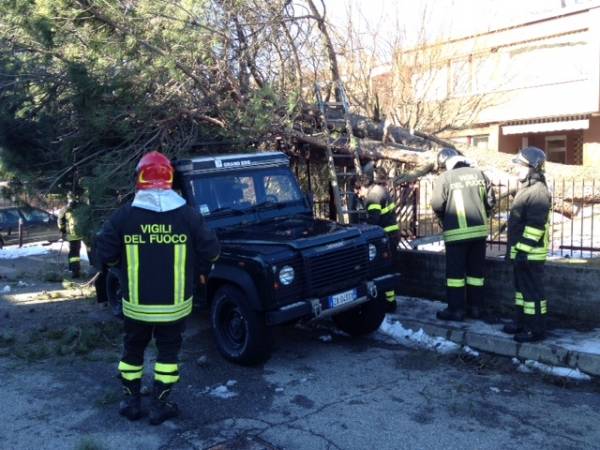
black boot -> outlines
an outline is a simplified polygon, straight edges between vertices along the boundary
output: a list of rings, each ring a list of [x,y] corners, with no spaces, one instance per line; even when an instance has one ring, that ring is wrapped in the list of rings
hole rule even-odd
[[[545,333],[540,331],[524,330],[519,332],[514,335],[514,340],[521,343],[541,341],[545,338]]]
[[[524,330],[523,326],[517,321],[514,321],[507,324],[505,324],[502,330],[505,333],[509,334],[513,334],[522,333]]]
[[[178,407],[176,403],[167,401],[169,395],[171,390],[170,386],[160,382],[155,381],[153,395],[150,412],[150,424],[154,425],[158,425],[167,420],[178,416],[179,412]]]
[[[392,313],[396,312],[397,307],[397,303],[395,299],[391,301],[386,301],[386,313]]]
[[[441,320],[448,321],[463,321],[465,316],[464,311],[460,310],[451,310],[449,307],[444,310],[436,312],[436,317]]]
[[[144,416],[144,412],[142,409],[140,392],[141,380],[136,380],[130,381],[126,380],[122,380],[125,397],[120,403],[119,408],[119,414],[132,421],[138,420]]]
[[[478,320],[482,319],[483,315],[482,310],[477,306],[473,306],[469,308],[468,308],[466,312],[466,317],[476,320]]]

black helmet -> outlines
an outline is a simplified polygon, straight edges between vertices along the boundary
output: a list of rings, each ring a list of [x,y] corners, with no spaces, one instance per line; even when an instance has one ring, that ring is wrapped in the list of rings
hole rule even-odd
[[[438,152],[437,159],[437,164],[439,169],[445,169],[446,167],[446,161],[451,157],[460,155],[458,151],[453,148],[447,147],[442,149]]]
[[[545,152],[539,148],[531,146],[521,149],[518,155],[513,159],[513,163],[519,164],[530,168],[537,172],[543,172],[546,159]]]
[[[386,184],[389,178],[383,168],[377,168],[374,175],[373,182],[379,184]]]

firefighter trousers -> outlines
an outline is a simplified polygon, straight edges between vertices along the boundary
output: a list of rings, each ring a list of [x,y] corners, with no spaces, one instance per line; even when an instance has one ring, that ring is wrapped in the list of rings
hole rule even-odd
[[[398,247],[400,240],[398,231],[386,234],[389,240],[389,243],[391,252],[391,256],[392,264],[394,264],[398,253]],[[390,289],[385,292],[386,300],[388,302],[395,305],[396,303],[396,293],[395,289]]]
[[[124,323],[125,334],[124,339],[124,352],[118,367],[124,387],[130,393],[139,393],[140,383],[143,375],[144,359],[144,352],[150,340],[154,337],[158,352],[154,369],[154,377],[155,385],[159,384],[167,389],[179,381],[179,374],[178,357],[182,342],[182,335],[185,328],[185,319],[172,323],[156,324],[146,323],[125,318]]]
[[[544,333],[546,328],[547,302],[544,292],[544,263],[517,259],[514,261],[513,268],[515,291],[515,303],[517,310],[517,323],[527,330],[536,333]]]
[[[446,295],[448,307],[451,311],[455,311],[464,312],[472,307],[483,308],[483,297],[485,265],[486,243],[485,239],[470,240],[446,243]]]
[[[68,266],[68,267],[74,277],[78,277],[80,274],[80,259],[81,239],[76,239],[72,240],[69,240]]]

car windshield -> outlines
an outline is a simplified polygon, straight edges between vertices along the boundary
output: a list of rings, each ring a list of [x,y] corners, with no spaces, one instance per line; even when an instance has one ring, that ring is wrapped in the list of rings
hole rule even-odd
[[[303,196],[293,175],[287,168],[275,169],[249,170],[242,173],[231,173],[205,176],[191,180],[194,199],[199,211],[202,215],[225,213],[239,214],[245,211],[275,208],[280,208],[292,204],[296,204],[303,201]]]

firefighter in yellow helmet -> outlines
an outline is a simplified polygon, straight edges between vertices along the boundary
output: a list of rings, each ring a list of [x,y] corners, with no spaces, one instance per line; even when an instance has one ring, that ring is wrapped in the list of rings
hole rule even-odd
[[[167,400],[171,389],[179,380],[178,356],[181,346],[185,318],[192,312],[194,277],[206,272],[219,255],[219,244],[213,231],[208,229],[201,215],[188,205],[172,188],[173,168],[168,158],[158,152],[151,152],[142,157],[137,167],[136,195],[132,201],[119,208],[104,225],[97,238],[97,255],[102,264],[119,267],[123,297],[122,307],[125,320],[124,352],[118,366],[126,398],[121,402],[119,413],[131,420],[137,420],[145,414],[141,404],[140,389],[144,365],[144,349],[154,337],[158,353],[154,369],[154,387],[150,413],[150,423],[156,425],[178,414],[177,404]]]

